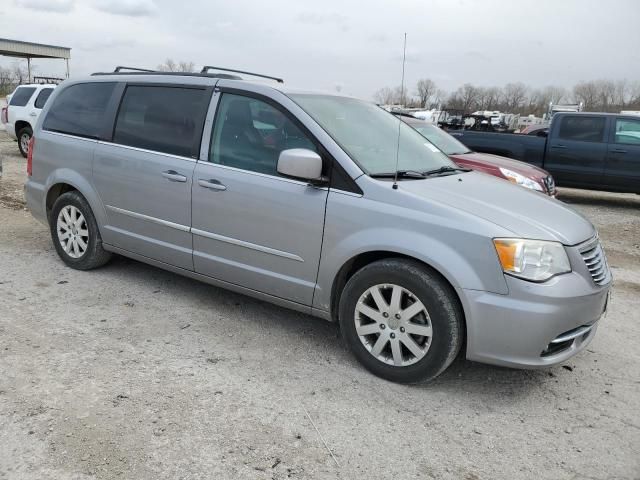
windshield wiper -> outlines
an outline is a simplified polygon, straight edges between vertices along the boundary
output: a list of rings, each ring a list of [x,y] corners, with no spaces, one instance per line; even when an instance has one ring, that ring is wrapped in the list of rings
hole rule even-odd
[[[396,172],[389,172],[375,173],[370,175],[370,177],[375,178],[395,178],[397,174],[397,178],[408,178],[419,179],[426,178],[425,174],[417,171],[411,170],[399,170]]]
[[[441,174],[457,172],[467,172],[471,171],[471,169],[459,167],[444,166],[437,169],[426,171],[421,173],[425,176],[430,176],[439,175]]]

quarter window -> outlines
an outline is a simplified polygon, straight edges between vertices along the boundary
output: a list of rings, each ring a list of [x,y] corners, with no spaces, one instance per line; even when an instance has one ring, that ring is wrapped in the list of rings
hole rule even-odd
[[[82,83],[69,86],[57,95],[43,123],[43,130],[52,131],[90,138],[99,138],[105,127],[105,113],[116,84],[112,82],[96,82],[94,83]]]
[[[221,98],[218,107],[208,160],[214,163],[266,174],[277,175],[277,164],[280,153],[285,149],[302,148],[317,151],[314,144],[287,115],[268,103],[254,98],[224,93]]]
[[[34,105],[36,109],[42,109],[53,91],[53,88],[45,88],[40,91],[40,92],[36,98]]]
[[[570,116],[565,116],[561,121],[559,132],[559,138],[569,140],[591,142],[602,142],[605,126],[605,117]]]
[[[12,97],[10,102],[10,106],[26,106],[36,89],[35,87],[18,87]]]
[[[640,121],[628,119],[617,119],[616,121],[615,136],[614,143],[640,145]]]
[[[176,155],[190,157],[197,157],[207,105],[206,90],[194,88],[154,86],[129,86],[126,90],[118,114],[115,127],[113,141],[115,143]]]

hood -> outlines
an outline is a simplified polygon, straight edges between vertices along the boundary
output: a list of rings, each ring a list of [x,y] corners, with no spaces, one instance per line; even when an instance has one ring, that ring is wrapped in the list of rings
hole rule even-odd
[[[527,163],[496,155],[476,152],[469,153],[450,155],[450,158],[459,165],[474,169],[480,169],[486,171],[500,167],[509,169],[529,178],[539,181],[548,176],[550,174],[545,170]]]
[[[593,237],[596,231],[591,222],[567,205],[546,195],[526,189],[495,177],[472,171],[467,173],[420,180],[406,180],[401,182],[398,189],[432,203],[436,202],[465,211],[512,232],[514,237],[543,240],[558,241],[566,245],[575,245]]]

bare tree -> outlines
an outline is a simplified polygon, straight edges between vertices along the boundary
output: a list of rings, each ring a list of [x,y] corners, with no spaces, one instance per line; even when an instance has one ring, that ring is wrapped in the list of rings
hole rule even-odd
[[[629,100],[628,96],[629,92],[629,85],[626,79],[622,79],[615,82],[614,100],[614,104],[620,107],[620,109],[625,109],[625,105]]]
[[[523,83],[517,82],[519,83],[510,83],[506,85],[503,90],[503,98],[505,110],[509,112],[516,112],[522,107],[527,97],[527,87]]]
[[[592,80],[587,82],[581,82],[577,84],[573,87],[573,94],[576,102],[583,102],[585,109],[593,109],[597,103],[599,94],[596,84]]]
[[[436,93],[437,89],[436,83],[429,79],[422,79],[417,82],[416,91],[416,95],[418,96],[419,106],[423,108],[427,108],[430,98]]]
[[[628,102],[626,107],[630,109],[640,109],[640,80],[637,80],[629,84],[628,89]]]
[[[441,108],[442,104],[445,100],[447,96],[447,94],[445,90],[441,89],[437,89],[433,96],[430,106],[430,108]]]
[[[537,89],[531,89],[529,92],[528,98],[526,99],[527,103],[527,112],[533,113],[538,111],[544,104],[544,94],[541,90]]]
[[[606,112],[610,110],[615,102],[615,82],[608,80],[599,80],[595,82],[595,83],[598,94],[599,99],[596,106],[598,110]]]
[[[408,102],[407,91],[406,87],[400,85],[394,88],[394,103],[400,105],[405,106]]]
[[[567,96],[567,92],[565,88],[560,86],[546,86],[542,91],[542,95],[548,107],[548,103],[553,102],[554,104],[558,104],[563,102]]]
[[[0,67],[0,95],[2,96],[6,95],[12,91],[14,87],[13,76],[10,69],[6,68]]]
[[[0,66],[0,95],[6,95],[10,93],[19,85],[28,82],[28,73],[24,62],[13,62],[10,67],[2,68]],[[36,68],[32,66],[32,75]]]
[[[386,87],[376,92],[375,97],[379,103],[390,104],[402,104],[409,107],[430,108],[442,108],[446,98],[446,107],[471,112],[477,110],[497,110],[524,115],[532,114],[540,117],[547,113],[550,103],[582,102],[586,110],[614,112],[622,110],[640,110],[640,80],[633,81],[621,80],[600,80],[584,81],[577,84],[570,90],[560,86],[550,85],[540,88],[531,88],[520,82],[507,84],[503,87],[477,87],[470,83],[466,83],[450,94],[436,87],[431,80],[425,79],[418,82],[416,91],[417,97],[411,97],[399,87],[392,88]]]
[[[392,89],[388,87],[383,87],[374,93],[374,99],[378,104],[385,105],[391,105],[394,101],[394,93]]]
[[[458,108],[468,112],[474,110],[477,106],[480,92],[478,88],[469,83],[465,83],[462,87],[460,87],[454,92],[450,98],[449,103],[455,106],[453,108]]]
[[[183,61],[175,62],[172,58],[167,58],[165,62],[157,66],[157,70],[161,71],[172,72],[195,72],[195,63],[191,61]]]
[[[475,109],[482,110],[494,110],[498,108],[498,104],[501,96],[501,90],[497,87],[490,87],[486,88],[480,87],[476,90],[478,90],[477,100],[477,104]]]

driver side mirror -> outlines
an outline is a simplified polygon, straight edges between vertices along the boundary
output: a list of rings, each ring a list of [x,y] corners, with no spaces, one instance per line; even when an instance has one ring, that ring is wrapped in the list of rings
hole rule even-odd
[[[317,153],[311,150],[298,148],[284,150],[280,153],[277,165],[277,170],[280,174],[302,180],[306,180],[315,183],[321,182],[325,180],[322,176],[322,159]]]

